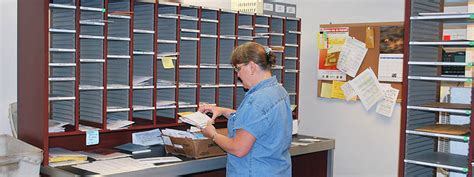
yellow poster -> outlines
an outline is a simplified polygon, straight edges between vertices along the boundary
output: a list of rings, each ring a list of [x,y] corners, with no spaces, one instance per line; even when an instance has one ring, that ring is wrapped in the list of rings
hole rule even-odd
[[[324,98],[331,98],[332,90],[332,84],[328,83],[324,83],[323,81],[321,88],[321,94],[320,96]]]
[[[172,58],[173,57],[166,56],[162,58],[162,63],[164,68],[166,69],[170,69],[174,68],[174,64]]]
[[[331,91],[332,91],[331,94],[331,98],[341,99],[345,100],[346,99],[346,95],[345,97],[344,92],[341,88],[341,86],[345,84],[347,82],[339,81],[333,81]],[[355,101],[356,99],[355,95],[354,97],[349,100],[351,100]]]

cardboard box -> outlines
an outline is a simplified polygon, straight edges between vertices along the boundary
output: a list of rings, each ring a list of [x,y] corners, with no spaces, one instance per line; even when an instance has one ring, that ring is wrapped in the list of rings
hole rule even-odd
[[[227,153],[222,149],[215,143],[214,143],[212,139],[202,139],[194,140],[189,138],[185,138],[169,137],[171,141],[172,145],[165,145],[165,149],[167,153],[186,156],[186,157],[199,159],[202,158],[216,156],[224,155]],[[222,134],[227,136],[227,129],[218,129],[218,134]]]

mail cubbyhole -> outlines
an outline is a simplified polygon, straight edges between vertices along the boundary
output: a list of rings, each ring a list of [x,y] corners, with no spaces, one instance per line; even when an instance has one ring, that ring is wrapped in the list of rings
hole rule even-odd
[[[237,87],[236,90],[236,106],[238,107],[241,103],[243,100],[245,96],[246,91],[245,93],[244,87]]]
[[[296,93],[297,76],[297,73],[293,73],[287,72],[286,71],[283,85],[287,92],[290,93]]]
[[[181,108],[189,108],[189,107],[193,108],[197,107],[196,94],[197,96],[196,88],[180,88],[179,91],[179,99],[178,106]]]
[[[153,34],[143,33],[135,33],[134,36],[134,41],[133,48],[134,46],[134,51],[147,52],[153,52],[153,44],[154,38]]]
[[[223,107],[229,108],[233,108],[234,102],[233,103],[234,93],[234,88],[232,87],[220,87],[219,89],[218,98],[219,98],[218,102],[218,106]]]
[[[201,43],[200,58],[201,66],[216,66],[216,62],[217,44],[217,39],[213,38],[201,38]]]
[[[292,44],[296,45],[297,43],[297,34],[291,33],[286,33],[285,36],[285,43],[288,44]]]
[[[49,118],[53,120],[64,122],[66,122],[70,125],[75,125],[75,100],[63,100],[59,101],[51,101],[49,104]]]
[[[220,64],[230,64],[230,59],[232,52],[234,48],[234,40],[230,39],[221,39],[220,42],[220,54],[219,52],[220,60]]]
[[[278,52],[274,52],[275,58],[275,66],[283,66],[283,57],[282,53]]]
[[[49,58],[49,62],[52,63],[57,63],[55,64],[62,63],[75,63],[76,61],[75,56],[75,52],[50,52]]]
[[[297,20],[287,19],[286,22],[286,31],[298,31],[298,22]]]
[[[207,87],[211,86],[215,86],[216,84],[216,69],[212,68],[201,68],[200,71],[200,82],[201,86]]]
[[[286,69],[292,70],[296,70],[297,68],[296,69],[297,64],[297,60],[284,60],[285,68]]]
[[[103,1],[89,0],[81,0],[81,2],[80,2],[82,7],[87,7],[100,8],[104,8],[104,3]]]
[[[180,87],[193,86],[195,86],[197,82],[196,81],[197,72],[196,69],[190,68],[183,68],[179,70],[179,81]]]
[[[129,90],[127,89],[116,89],[110,90],[111,89],[107,90],[107,112],[118,112],[129,111]]]
[[[108,5],[109,14],[119,14],[121,15],[127,13],[125,12],[130,12],[130,0],[113,0],[111,1],[107,1],[109,2]]]
[[[50,33],[50,47],[53,48],[71,49],[75,49],[75,34],[73,33]]]
[[[51,81],[49,87],[49,97],[75,97],[75,82],[73,81]]]
[[[104,58],[103,53],[103,44],[104,44],[103,40],[99,39],[81,39],[80,42],[80,58],[83,59],[102,59]]]
[[[133,85],[148,86],[153,86],[153,55],[136,55],[134,56],[133,67]]]
[[[134,29],[147,30],[154,31],[154,4],[152,3],[147,3],[135,2],[134,7]]]
[[[164,88],[162,89],[157,89],[156,92],[156,106],[157,110],[168,109],[173,109],[176,107],[175,94],[175,89],[173,88]],[[172,117],[174,117],[173,115]]]
[[[262,25],[268,25],[269,17],[265,16],[259,16],[257,15],[255,19],[256,19],[255,22],[255,24]]]
[[[130,36],[130,19],[122,18],[109,18],[108,21],[108,36],[110,41],[110,37],[129,38]]]
[[[297,57],[297,48],[295,47],[285,47],[285,57]]]
[[[216,88],[205,88],[201,87],[200,89],[200,93],[199,97],[200,97],[199,103],[202,104],[216,104],[216,96],[215,98],[216,92]]]
[[[159,43],[158,46],[158,58],[160,58],[164,56],[170,56],[174,57],[178,55],[177,50],[176,44],[172,43],[173,44],[163,43]]]
[[[134,121],[139,123],[139,124],[143,123],[144,124],[152,124],[153,116],[153,110],[155,109],[153,106],[153,89],[134,89],[133,92],[133,99],[132,97],[133,103],[133,115]],[[135,121],[135,119],[139,119],[137,120]],[[147,120],[149,121],[144,121]]]
[[[66,77],[70,78],[70,77],[74,78],[75,76],[75,67],[69,67],[65,66],[67,67],[50,67],[49,70],[49,77],[52,78],[66,78]]]
[[[120,85],[129,86],[129,60],[127,59],[108,59],[107,62],[107,85]]]
[[[50,0],[50,3],[65,5],[71,5],[71,6],[75,5],[76,1],[74,0]]]
[[[281,36],[273,35],[270,37],[271,45],[272,46],[284,46],[283,42],[281,41],[283,41],[283,37]]]
[[[89,86],[102,87],[104,86],[103,77],[103,63],[81,63],[80,66],[80,86],[85,85]]]
[[[165,68],[163,65],[163,60],[157,60],[157,76],[156,80],[157,84],[157,87],[166,86],[175,86],[176,83],[175,68]],[[174,66],[176,66],[176,60],[172,60]]]
[[[283,19],[279,18],[272,18],[271,21],[271,32],[276,33],[284,33],[283,30]]]
[[[177,9],[178,7],[174,5],[160,4],[158,4],[158,13],[161,14],[165,14],[167,15],[172,14],[176,15],[177,13]]]
[[[177,31],[177,20],[175,19],[163,18],[159,18],[158,21],[157,26],[158,24],[158,39],[165,40],[171,40],[176,41]]]
[[[50,8],[50,17],[49,15],[50,21],[50,28],[55,29],[74,30],[75,30],[75,9],[61,8]],[[75,6],[75,4],[71,4],[67,3],[67,5],[70,5]]]
[[[108,40],[108,55],[111,55],[128,57],[130,56],[129,47],[129,41],[115,40]],[[109,58],[113,58],[112,56],[108,56]]]
[[[96,127],[100,127],[103,123],[103,90],[81,90],[80,92],[79,107],[79,115],[80,123],[82,124],[91,126],[92,125]]]
[[[282,79],[282,69],[272,69],[272,75],[274,75],[279,83],[281,83]]]
[[[223,12],[222,11],[220,18],[220,35],[222,35],[235,36],[235,17],[235,13]]]
[[[230,85],[234,84],[234,70],[230,68],[226,68],[222,69],[223,68],[219,69],[219,84]]]
[[[172,124],[176,123],[176,118],[175,120],[176,113],[175,108],[169,108],[167,109],[157,109],[156,114],[157,125],[158,124]]]
[[[198,42],[194,41],[181,40],[180,45],[180,52],[179,50],[180,56],[180,67],[181,65],[185,65],[196,66],[197,64],[197,43]]]

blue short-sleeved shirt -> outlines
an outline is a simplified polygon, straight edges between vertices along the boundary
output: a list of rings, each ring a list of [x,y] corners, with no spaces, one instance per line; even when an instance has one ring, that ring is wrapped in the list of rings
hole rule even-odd
[[[236,130],[242,129],[248,132],[254,136],[256,140],[248,154],[244,157],[240,158],[231,154],[227,155],[227,177],[238,177],[242,176],[249,177],[262,177],[266,176],[277,177],[287,177],[291,176],[291,158],[289,152],[292,135],[292,113],[290,107],[290,102],[288,94],[284,88],[278,83],[276,78],[273,77],[260,82],[249,90],[246,94],[244,99],[234,114],[232,114],[228,122],[229,137],[233,138],[236,134]]]

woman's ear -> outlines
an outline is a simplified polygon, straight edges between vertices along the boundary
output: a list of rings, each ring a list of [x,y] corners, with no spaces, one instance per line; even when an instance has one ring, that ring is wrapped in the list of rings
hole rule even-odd
[[[251,71],[251,73],[249,74],[254,75],[255,71],[256,72],[258,68],[258,66],[255,62],[251,61],[249,63]]]

